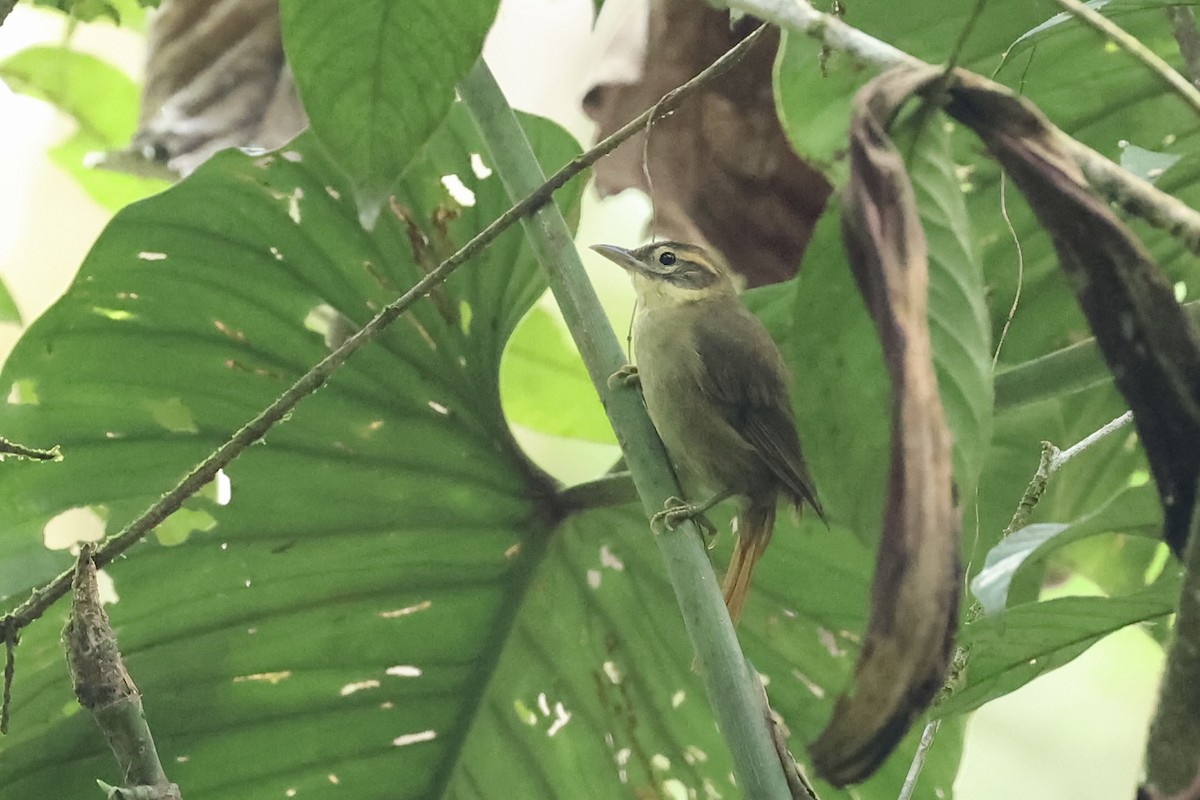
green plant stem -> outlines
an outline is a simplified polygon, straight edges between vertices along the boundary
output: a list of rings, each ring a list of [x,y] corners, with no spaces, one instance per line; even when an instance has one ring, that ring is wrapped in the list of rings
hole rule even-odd
[[[999,413],[1032,403],[1084,390],[1111,381],[1112,377],[1093,337],[1004,370],[995,375],[995,411]],[[1193,321],[1200,325],[1200,300],[1187,303],[1182,306]]]
[[[762,33],[761,27],[688,82],[666,94],[658,103],[584,153],[579,155],[526,195],[406,292],[379,312],[370,322],[343,342],[198,465],[161,498],[118,533],[105,540],[94,552],[94,562],[99,569],[133,546],[180,507],[182,503],[214,479],[215,475],[292,411],[298,403],[321,387],[349,357],[379,334],[462,265],[480,253],[513,224],[549,201],[558,189],[638,132],[650,121],[670,113],[691,94],[736,64]],[[11,642],[18,631],[39,617],[70,589],[73,571],[68,570],[32,591],[30,597],[0,619],[0,637]],[[8,706],[0,710],[1,720]]]
[[[1082,143],[1059,131],[1062,144],[1079,166],[1094,191],[1117,205],[1127,213],[1139,216],[1151,225],[1167,232],[1195,254],[1200,255],[1200,213],[1146,181],[1133,175]],[[880,70],[902,65],[922,66],[923,62],[891,45],[848,25],[835,15],[818,12],[807,0],[709,0],[714,3],[748,14],[776,25],[817,39],[827,48],[850,54],[862,63]]]
[[[689,522],[656,537],[706,684],[718,725],[732,753],[739,787],[746,798],[791,798],[757,695],[757,677],[752,674],[740,649],[695,523]],[[681,494],[672,469],[637,391],[631,388],[608,389],[607,378],[625,364],[625,356],[587,277],[566,224],[556,206],[547,205],[523,222],[529,240],[548,277],[548,281],[609,416],[647,514],[658,512],[668,497]],[[540,168],[518,122],[483,60],[459,86],[459,92],[476,122],[496,170],[511,197],[518,198],[544,182]]]
[[[1079,20],[1113,42],[1132,56],[1192,108],[1194,112],[1200,113],[1200,91],[1166,62],[1136,38],[1128,33],[1094,9],[1077,0],[1057,0],[1058,4]]]
[[[1150,727],[1145,759],[1147,784],[1152,788],[1151,797],[1193,796],[1186,792],[1200,777],[1200,503],[1193,512],[1188,541],[1184,555],[1185,575],[1178,607],[1173,641],[1168,652],[1157,710]]]
[[[559,494],[559,502],[567,513],[593,508],[622,506],[637,500],[638,495],[629,471],[621,471],[612,473],[565,488]]]

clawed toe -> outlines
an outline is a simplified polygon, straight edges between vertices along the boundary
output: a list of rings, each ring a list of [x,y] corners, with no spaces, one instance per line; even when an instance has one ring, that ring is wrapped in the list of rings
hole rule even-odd
[[[669,497],[665,503],[663,510],[655,514],[651,519],[651,529],[657,534],[675,529],[682,522],[689,519],[693,520],[700,530],[707,548],[717,533],[717,528],[703,513],[705,507],[694,504],[690,504],[677,497]]]
[[[610,375],[607,380],[607,384],[610,389],[624,388],[640,385],[640,377],[638,373],[638,369],[635,365],[627,364],[617,371]]]

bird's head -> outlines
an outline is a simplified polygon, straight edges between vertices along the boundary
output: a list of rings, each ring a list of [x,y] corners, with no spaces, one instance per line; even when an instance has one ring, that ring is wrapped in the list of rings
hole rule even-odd
[[[647,309],[695,302],[736,293],[728,268],[717,257],[694,245],[676,242],[655,242],[634,250],[630,250],[612,245],[593,245],[592,249],[626,270],[630,275],[642,307]]]

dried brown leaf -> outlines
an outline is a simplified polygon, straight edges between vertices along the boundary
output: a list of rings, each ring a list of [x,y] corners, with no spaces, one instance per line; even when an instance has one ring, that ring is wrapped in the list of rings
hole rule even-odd
[[[950,435],[939,398],[927,320],[928,255],[914,192],[901,156],[886,131],[897,110],[927,77],[922,73],[892,71],[877,77],[856,95],[850,135],[851,176],[843,199],[843,236],[855,278],[877,328],[893,388],[891,466],[880,548],[872,590],[871,614],[852,690],[839,699],[832,719],[810,750],[818,775],[839,786],[864,780],[879,766],[941,687],[952,654],[960,585],[959,516],[954,499]]]
[[[1063,269],[1120,390],[1129,405],[1159,491],[1165,518],[1163,537],[1178,556],[1187,540],[1200,466],[1200,333],[1175,299],[1172,285],[1140,242],[1101,198],[1091,191],[1077,165],[1062,145],[1064,136],[1035,107],[977,75],[959,71],[947,111],[975,131],[1022,191],[1039,221],[1051,237]]]
[[[647,191],[643,154],[651,177],[655,217],[653,228],[658,237],[697,243],[720,250],[752,287],[792,277],[831,189],[821,174],[796,157],[782,131],[775,110],[770,73],[779,36],[773,31],[748,53],[743,62],[652,128],[648,151],[644,133],[635,136],[595,166],[596,185],[602,197],[633,188]],[[652,4],[643,61],[638,80],[597,84],[584,97],[584,110],[599,123],[598,138],[606,137],[652,105],[662,96],[698,73],[757,26],[749,17],[730,30],[728,13],[688,0],[666,0]],[[613,56],[623,60],[606,71],[629,74],[624,55]],[[644,25],[637,20],[634,35],[641,36]]]

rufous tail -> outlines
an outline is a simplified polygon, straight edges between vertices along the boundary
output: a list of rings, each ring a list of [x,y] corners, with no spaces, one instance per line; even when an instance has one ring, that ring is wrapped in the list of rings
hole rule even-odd
[[[774,497],[769,503],[745,503],[738,515],[738,536],[730,563],[724,579],[723,594],[728,611],[734,624],[738,623],[750,588],[754,570],[758,561],[764,553],[772,535],[776,511]]]

